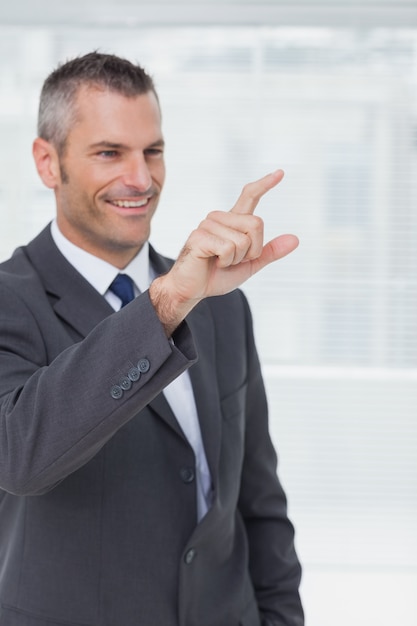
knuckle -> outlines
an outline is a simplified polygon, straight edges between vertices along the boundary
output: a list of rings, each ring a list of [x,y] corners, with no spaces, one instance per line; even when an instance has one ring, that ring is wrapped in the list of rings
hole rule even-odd
[[[246,232],[249,233],[253,233],[255,234],[262,233],[264,228],[264,223],[262,218],[256,215],[251,214],[253,215],[247,215]]]
[[[253,221],[253,226],[254,230],[259,231],[257,232],[262,232],[264,227],[264,223],[262,218],[256,215],[252,215]]]
[[[204,221],[205,222],[207,222],[218,221],[220,216],[224,213],[222,212],[217,210],[213,210],[208,213]]]
[[[192,242],[196,239],[197,239],[199,235],[199,231],[202,227],[202,224],[200,224],[199,228],[192,231],[191,232],[188,238],[188,242]]]
[[[238,234],[238,243],[239,247],[243,248],[247,248],[251,245],[252,239],[250,235],[247,233],[243,232]]]
[[[223,253],[227,255],[231,255],[235,254],[236,246],[235,242],[229,239],[223,239],[221,243]]]

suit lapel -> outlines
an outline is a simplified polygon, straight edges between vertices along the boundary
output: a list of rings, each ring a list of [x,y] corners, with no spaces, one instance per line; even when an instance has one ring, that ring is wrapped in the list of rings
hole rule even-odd
[[[210,470],[213,477],[217,474],[221,435],[221,421],[220,402],[217,385],[215,379],[216,366],[215,361],[215,353],[216,347],[213,320],[208,305],[203,301],[195,308],[187,318],[196,346],[199,360],[190,368],[189,372],[193,388],[204,446]]]
[[[218,391],[217,385],[211,383],[215,369],[215,341],[212,320],[206,304],[202,302],[196,309],[189,314],[186,321],[190,327],[199,357],[198,361],[188,370],[193,389],[204,447],[212,477],[217,473],[221,423],[219,417],[220,413]],[[181,437],[186,438],[170,406],[162,392],[149,403],[152,410],[171,426]]]
[[[58,317],[79,334],[80,338],[85,337],[96,325],[114,311],[107,302],[77,270],[68,262],[55,245],[48,225],[26,248],[26,253],[39,274],[50,302]]]

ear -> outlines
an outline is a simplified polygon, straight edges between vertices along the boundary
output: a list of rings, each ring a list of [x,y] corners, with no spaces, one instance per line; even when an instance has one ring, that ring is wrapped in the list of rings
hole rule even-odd
[[[61,176],[60,172],[59,159],[57,152],[53,145],[49,142],[39,137],[34,140],[32,151],[36,167],[39,175],[43,182],[48,188],[55,189],[61,181]]]

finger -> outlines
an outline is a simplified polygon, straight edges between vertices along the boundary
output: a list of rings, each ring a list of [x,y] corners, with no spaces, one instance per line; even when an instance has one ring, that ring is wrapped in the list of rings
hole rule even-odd
[[[250,235],[245,232],[231,228],[223,223],[212,219],[208,218],[201,223],[199,229],[204,231],[206,240],[210,241],[209,248],[213,255],[218,257],[218,266],[225,267],[241,262],[246,255],[251,246],[251,240]]]
[[[287,235],[281,235],[268,242],[264,247],[261,255],[256,259],[252,261],[253,273],[256,273],[267,265],[286,256],[295,250],[299,244],[298,238],[295,235],[289,234]]]
[[[216,235],[217,237],[234,243],[235,249],[235,255],[232,264],[236,264],[242,261],[243,259],[248,260],[258,257],[262,252],[263,246],[264,222],[260,217],[252,215],[234,214],[230,212],[223,212],[215,211],[210,213],[200,226]]]
[[[247,214],[252,214],[254,211],[259,201],[263,195],[278,184],[282,179],[284,175],[283,170],[277,170],[254,182],[249,183],[245,185],[235,205],[230,211],[234,213]]]

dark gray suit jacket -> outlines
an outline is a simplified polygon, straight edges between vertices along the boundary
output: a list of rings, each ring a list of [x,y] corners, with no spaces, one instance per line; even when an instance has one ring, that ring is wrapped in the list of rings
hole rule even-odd
[[[266,399],[254,343],[249,309],[241,291],[202,302],[176,332],[173,344],[167,340],[146,292],[117,313],[59,253],[47,228],[28,246],[17,250],[0,268],[0,626],[258,626],[262,624],[294,626],[304,623],[298,592],[300,568],[293,545],[293,528],[287,517],[285,496],[276,475],[276,457],[268,433]],[[193,453],[160,390],[189,366],[208,460],[213,480],[213,506],[203,520],[197,525]],[[158,272],[168,271],[170,262],[151,250],[151,262]]]

